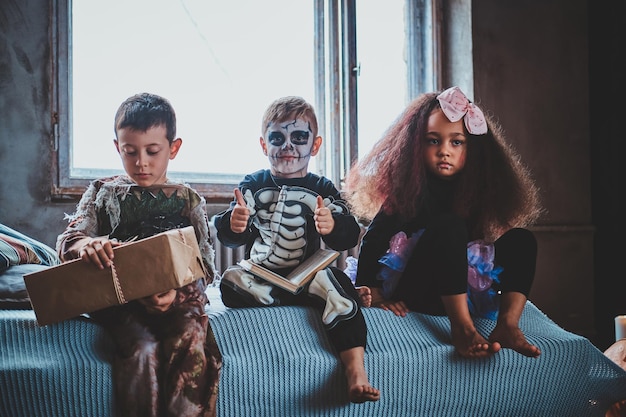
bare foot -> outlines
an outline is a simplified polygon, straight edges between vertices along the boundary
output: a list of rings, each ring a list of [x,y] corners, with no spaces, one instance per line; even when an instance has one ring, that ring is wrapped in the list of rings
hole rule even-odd
[[[487,357],[499,351],[501,347],[500,343],[496,342],[490,343],[484,337],[478,333],[474,327],[452,327],[452,342],[456,350],[462,357],[469,358]]]
[[[510,348],[523,355],[529,357],[538,357],[541,353],[540,349],[536,346],[529,343],[521,330],[517,327],[507,326],[503,324],[502,325],[498,324],[494,329],[488,339],[493,343],[498,343],[505,348]]]
[[[362,403],[368,401],[378,401],[380,397],[380,391],[370,385],[364,365],[364,347],[359,346],[345,350],[339,353],[340,358],[345,368],[345,373],[347,381],[349,400],[353,403]]]
[[[372,295],[371,290],[369,287],[365,286],[358,286],[360,287],[355,287],[360,299],[360,303],[362,307],[370,307],[372,303]]]
[[[380,391],[373,387],[368,384],[358,385],[359,384],[349,387],[349,398],[352,403],[361,403],[369,401],[378,401],[380,398]]]

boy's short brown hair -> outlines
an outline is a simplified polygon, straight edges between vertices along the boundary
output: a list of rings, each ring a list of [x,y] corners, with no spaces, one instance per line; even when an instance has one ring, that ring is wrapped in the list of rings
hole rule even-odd
[[[275,100],[268,107],[264,113],[262,120],[262,135],[265,135],[265,131],[269,125],[274,122],[282,122],[299,118],[305,119],[309,122],[311,131],[315,138],[318,134],[318,123],[316,114],[313,106],[300,96],[286,96]]]
[[[140,93],[127,98],[119,107],[115,116],[114,130],[117,139],[118,130],[126,128],[142,132],[146,132],[150,128],[162,126],[166,128],[166,136],[171,145],[176,136],[176,114],[170,102],[165,98],[155,94],[147,93]]]

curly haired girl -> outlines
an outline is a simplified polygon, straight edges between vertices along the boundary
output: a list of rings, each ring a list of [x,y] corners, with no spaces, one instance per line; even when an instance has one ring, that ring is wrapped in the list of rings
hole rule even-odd
[[[354,214],[371,221],[361,244],[355,285],[371,287],[372,305],[404,316],[410,311],[449,316],[452,344],[462,357],[485,357],[507,347],[529,357],[539,357],[540,349],[527,341],[518,324],[534,279],[537,247],[533,233],[527,229],[542,213],[537,187],[516,152],[505,141],[501,128],[470,101],[457,86],[444,91],[422,94],[411,103],[364,158],[353,165],[346,180],[346,197]],[[473,322],[474,315],[497,319],[496,326],[488,337],[479,334]]]

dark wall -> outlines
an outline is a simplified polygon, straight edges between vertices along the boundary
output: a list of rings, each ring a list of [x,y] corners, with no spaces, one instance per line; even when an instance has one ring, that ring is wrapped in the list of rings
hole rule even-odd
[[[614,316],[626,313],[626,274],[624,270],[626,250],[626,228],[624,194],[624,174],[620,171],[625,168],[624,157],[626,153],[624,103],[626,96],[626,41],[623,18],[626,14],[626,0],[598,0],[589,11],[589,51],[590,89],[590,153],[592,164],[591,178],[593,222],[596,228],[594,247],[595,271],[595,325],[598,336],[595,342],[601,349],[611,344],[614,339]]]
[[[513,143],[537,180],[546,212],[535,229],[539,247],[536,278],[530,297],[552,319],[573,332],[594,337],[593,272],[593,250],[594,226],[592,222],[589,143],[590,139],[589,119],[588,44],[587,5],[586,0],[557,0],[506,2],[475,0],[472,7],[473,63],[475,99],[500,122],[509,141]]]
[[[494,114],[533,172],[541,188],[547,213],[535,230],[539,241],[539,254],[536,282],[530,299],[557,323],[569,330],[591,338],[603,350],[613,339],[612,319],[618,313],[626,313],[624,279],[617,263],[625,244],[609,245],[610,239],[618,240],[624,231],[617,199],[623,187],[618,184],[619,148],[623,149],[617,123],[623,119],[606,101],[619,96],[612,89],[623,85],[624,67],[617,67],[624,50],[618,17],[624,15],[624,1],[540,0],[515,2],[496,0],[474,0],[472,4],[474,97],[486,109]],[[0,222],[53,246],[57,235],[67,225],[63,215],[74,211],[75,201],[54,202],[50,200],[51,133],[50,94],[50,0],[3,0],[0,12]],[[210,214],[220,210],[223,206],[210,206]],[[589,19],[603,24],[591,26]]]
[[[625,149],[621,105],[609,104],[623,101],[619,97],[626,97],[624,36],[621,21],[626,11],[626,2],[622,0],[562,0],[507,2],[473,0],[474,74],[476,95],[497,115],[542,187],[544,202],[548,211],[537,230],[540,246],[537,279],[531,297],[551,318],[568,329],[586,335],[602,350],[614,342],[614,316],[626,313],[626,283],[620,260],[626,248],[623,238],[625,231],[622,175],[618,172]]]

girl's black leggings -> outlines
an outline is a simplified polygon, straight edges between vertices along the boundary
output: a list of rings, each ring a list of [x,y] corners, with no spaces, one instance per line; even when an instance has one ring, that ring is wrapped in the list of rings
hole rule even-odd
[[[408,261],[402,276],[392,298],[404,301],[409,309],[429,314],[444,315],[445,310],[440,297],[445,295],[464,294],[467,290],[467,274],[468,270],[467,247],[469,240],[465,222],[456,215],[448,214],[436,217],[425,229]],[[534,279],[537,253],[537,244],[535,236],[527,229],[515,228],[508,231],[494,242],[495,252],[495,264],[504,269],[499,275],[500,284],[493,288],[505,292],[520,292],[528,297]]]

